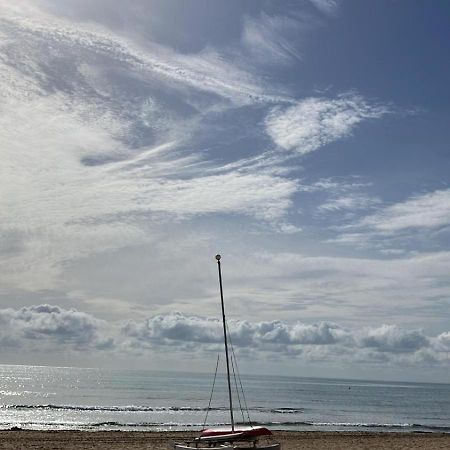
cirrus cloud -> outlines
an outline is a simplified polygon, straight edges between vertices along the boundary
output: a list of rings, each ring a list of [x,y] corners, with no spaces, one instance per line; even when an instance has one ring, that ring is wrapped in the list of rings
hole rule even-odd
[[[380,233],[391,233],[400,232],[404,230],[433,229],[450,226],[450,189],[443,189],[412,196],[404,201],[394,204],[383,209],[372,215],[364,217],[357,226],[366,227]]]
[[[329,241],[347,244],[355,244],[367,246],[373,244],[380,246],[380,241],[393,242],[394,248],[383,249],[383,251],[399,251],[395,247],[397,241],[416,239],[421,240],[426,232],[429,235],[436,232],[448,231],[450,224],[450,189],[442,189],[420,194],[416,194],[396,203],[385,206],[377,199],[372,199],[371,209],[375,211],[370,214],[363,216],[357,221],[337,228],[342,233]],[[329,210],[333,203],[321,206]]]

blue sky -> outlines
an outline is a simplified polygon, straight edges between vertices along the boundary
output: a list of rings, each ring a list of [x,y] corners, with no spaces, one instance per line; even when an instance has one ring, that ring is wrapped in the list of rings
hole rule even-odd
[[[2,0],[0,4],[0,132],[2,163],[0,167],[0,289],[1,353],[3,362],[67,365],[94,365],[209,370],[212,353],[220,348],[219,308],[214,254],[223,254],[225,290],[231,334],[245,363],[243,370],[290,374],[447,381],[450,346],[450,231],[449,26],[450,7],[447,2],[393,1],[160,1]]]

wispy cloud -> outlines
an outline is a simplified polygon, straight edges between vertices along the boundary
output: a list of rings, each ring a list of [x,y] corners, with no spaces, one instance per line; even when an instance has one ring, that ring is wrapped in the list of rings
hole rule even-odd
[[[301,229],[286,219],[300,182],[293,177],[282,153],[270,148],[226,160],[210,155],[200,142],[210,133],[211,120],[225,111],[258,105],[263,115],[275,104],[279,105],[266,119],[267,130],[277,145],[303,154],[344,136],[361,120],[382,115],[382,110],[353,95],[332,100],[310,99],[286,109],[285,105],[296,103],[288,92],[211,49],[189,54],[149,42],[145,46],[92,22],[77,22],[51,14],[38,3],[23,0],[19,3],[2,1],[0,22],[5,38],[2,47],[0,85],[3,98],[0,119],[3,163],[0,168],[2,191],[0,198],[2,232],[12,244],[0,263],[6,282],[29,289],[46,289],[54,286],[65,265],[97,253],[152,242],[159,233],[149,232],[153,224],[159,225],[163,217],[169,222],[211,214],[235,215],[269,224],[274,232],[293,233]],[[285,60],[298,56],[282,36],[295,26],[291,19],[263,16],[256,20],[248,19],[244,28],[245,39],[261,39],[259,49]]]
[[[361,233],[386,234],[415,229],[437,229],[448,224],[450,199],[446,190],[416,196],[403,203],[383,208],[379,198],[368,195],[368,184],[360,179],[322,178],[315,182],[302,181],[299,167],[306,155],[351,135],[361,123],[386,116],[390,109],[352,92],[334,97],[294,98],[291,92],[260,71],[263,63],[267,71],[299,62],[299,49],[289,39],[299,21],[291,16],[261,14],[244,19],[239,49],[206,47],[192,54],[151,42],[142,42],[95,23],[62,18],[45,10],[45,3],[4,1],[0,3],[2,37],[0,65],[0,137],[2,150],[0,212],[2,284],[25,290],[67,289],[69,269],[81,279],[82,266],[87,268],[85,287],[71,286],[87,309],[102,309],[109,298],[117,299],[110,317],[125,316],[126,303],[112,274],[93,297],[89,295],[97,288],[88,267],[98,267],[98,259],[126,249],[131,253],[145,244],[155,258],[150,262],[140,254],[133,262],[142,272],[126,273],[127,278],[148,276],[141,267],[144,260],[151,266],[153,298],[149,297],[147,286],[130,294],[135,310],[159,312],[185,308],[198,314],[211,309],[211,291],[187,280],[196,277],[195,257],[220,245],[232,249],[234,261],[229,270],[229,300],[235,314],[251,312],[255,322],[234,321],[231,336],[239,346],[264,345],[320,359],[324,348],[357,349],[360,360],[383,354],[411,354],[448,347],[446,333],[434,338],[378,326],[386,315],[397,319],[408,309],[423,313],[428,300],[448,298],[447,271],[449,258],[446,252],[385,259],[317,256],[295,253],[255,252],[252,230],[268,229],[272,235],[284,233],[284,248],[294,248],[293,233],[300,234],[304,224],[288,222],[296,212],[295,195],[323,195],[313,211],[328,219],[335,213],[366,213],[354,228],[339,229],[338,239],[361,239]],[[93,317],[58,307],[40,307],[4,312],[5,328],[17,342],[45,341],[50,345],[97,348],[119,332],[108,330]],[[221,340],[217,323],[200,317],[162,314],[121,327],[128,343],[138,349],[178,342],[178,337],[213,345]],[[320,322],[320,316],[348,326],[364,318],[372,331],[359,334],[332,322]],[[176,284],[170,267],[172,254],[177,254],[184,273]],[[314,2],[324,12],[333,11],[335,1]],[[301,309],[305,322],[293,324],[287,320]],[[66,324],[70,337],[60,336],[60,324]],[[270,237],[256,248],[275,246]],[[189,225],[203,221],[194,233]],[[418,336],[413,352],[406,348]],[[417,316],[409,318],[412,327],[417,325]],[[227,225],[238,230],[227,234]]]
[[[228,62],[216,52],[207,49],[197,54],[178,54],[171,49],[154,43],[147,45],[145,49],[133,42],[110,31],[103,27],[89,23],[73,23],[66,19],[46,13],[43,9],[37,8],[35,2],[21,1],[23,9],[18,7],[14,2],[4,1],[2,5],[2,26],[12,31],[16,37],[28,38],[30,43],[21,46],[23,51],[32,49],[41,50],[44,44],[72,49],[76,48],[91,52],[98,57],[113,58],[116,64],[122,64],[144,77],[155,77],[165,83],[172,83],[172,88],[187,87],[217,95],[238,104],[246,104],[261,101],[275,102],[288,99],[283,96],[268,94],[268,86],[255,76]]]
[[[271,222],[281,221],[290,204],[297,182],[273,173],[258,173],[255,169],[242,173],[229,166],[207,159],[194,146],[194,136],[200,130],[205,111],[239,106],[260,101],[273,102],[277,97],[267,96],[268,86],[256,77],[232,65],[211,50],[189,55],[151,44],[145,49],[97,25],[71,22],[47,13],[33,2],[5,2],[1,3],[2,13],[1,25],[6,37],[2,47],[1,94],[3,98],[0,117],[3,164],[0,169],[2,188],[0,199],[3,236],[16,236],[8,254],[0,263],[6,280],[28,288],[51,288],[64,263],[99,252],[151,241],[151,237],[143,231],[140,217],[153,215],[158,223],[162,214],[177,219],[212,213],[238,214]],[[135,84],[139,85],[142,93],[129,102]],[[110,71],[104,70],[104,64],[118,68]],[[164,97],[157,88],[167,92]]]
[[[339,1],[335,0],[309,0],[314,6],[322,12],[326,14],[330,14],[335,12],[337,10]]]
[[[399,251],[402,247],[402,242],[409,242],[414,239],[421,240],[425,233],[428,237],[432,233],[450,229],[450,189],[443,189],[412,196],[401,202],[383,207],[380,201],[376,201],[369,205],[375,212],[364,216],[355,222],[344,225],[338,228],[339,234],[330,241],[345,244],[353,244],[367,246],[378,246],[383,251]],[[389,248],[393,245],[401,248]],[[406,251],[410,248],[407,244]]]
[[[296,105],[285,108],[275,108],[266,119],[266,132],[281,149],[294,151],[300,154],[304,154],[314,151],[327,144],[350,135],[356,125],[364,120],[379,118],[388,112],[387,108],[383,106],[373,106],[367,103],[362,97],[352,94],[347,94],[333,100],[318,98],[310,98],[300,101]]]
[[[300,188],[308,193],[324,193],[326,196],[326,200],[321,202],[317,208],[320,213],[333,213],[342,212],[347,215],[355,213],[361,210],[373,210],[382,203],[381,198],[369,195],[366,191],[373,185],[365,180],[361,177],[353,176],[344,178],[336,178],[321,179],[315,182]]]
[[[358,323],[373,324],[383,321],[386,316],[394,320],[420,327],[425,317],[427,323],[442,326],[440,314],[444,314],[448,307],[448,296],[450,292],[450,286],[447,275],[450,265],[450,257],[448,252],[440,252],[407,256],[392,255],[388,258],[373,258],[309,256],[295,253],[277,253],[269,252],[256,255],[246,261],[245,272],[253,274],[252,283],[256,288],[249,288],[247,279],[240,281],[239,273],[228,275],[232,282],[228,290],[228,300],[236,315],[251,313],[256,317],[269,318],[276,310],[277,318],[290,319],[295,313],[311,320],[326,316],[329,321],[352,324]]]
[[[282,219],[291,202],[290,197],[296,191],[297,181],[268,174],[242,173],[226,170],[221,173],[210,172],[215,166],[200,160],[196,155],[185,155],[175,152],[173,142],[153,147],[130,149],[114,136],[114,130],[119,134],[123,126],[108,119],[105,124],[98,115],[96,121],[86,122],[75,113],[65,111],[63,98],[51,96],[43,100],[10,106],[0,120],[3,130],[3,157],[5,162],[0,169],[3,186],[0,201],[2,213],[2,229],[6,232],[14,232],[24,244],[16,248],[19,253],[2,260],[3,274],[10,274],[10,280],[24,284],[23,265],[17,266],[17,260],[28,261],[25,266],[31,271],[48,266],[48,276],[43,276],[39,269],[34,280],[39,279],[42,287],[49,283],[61,262],[86,256],[101,250],[113,249],[148,240],[138,223],[140,214],[152,213],[158,221],[161,214],[179,218],[215,213],[241,214],[246,216],[275,222]]]
[[[256,62],[260,64],[288,64],[301,58],[298,49],[290,43],[289,35],[293,33],[297,34],[301,28],[299,21],[291,18],[280,16],[272,16],[262,13],[259,18],[247,17],[244,22],[242,40],[247,51]]]
[[[324,212],[329,212],[346,211],[353,212],[359,210],[365,210],[370,209],[380,204],[381,200],[378,198],[371,197],[366,194],[362,193],[350,193],[343,196],[338,196],[330,199],[323,203],[318,207],[319,211]]]
[[[450,189],[445,189],[416,195],[411,197],[406,200],[387,207],[372,215],[366,217],[361,220],[358,225],[380,233],[394,233],[406,230],[431,230],[450,226]]]

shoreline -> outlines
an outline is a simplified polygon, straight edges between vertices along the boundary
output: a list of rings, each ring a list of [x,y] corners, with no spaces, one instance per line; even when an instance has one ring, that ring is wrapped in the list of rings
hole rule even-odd
[[[19,449],[23,450],[34,449],[59,450],[65,449],[70,450],[92,449],[97,450],[139,450],[143,449],[162,450],[169,450],[172,442],[188,440],[195,436],[196,432],[181,432],[167,431],[161,432],[149,431],[145,432],[139,431],[44,431],[22,430],[1,430],[0,435],[0,449],[8,450]],[[297,431],[274,431],[274,438],[282,443],[282,450],[323,450],[327,449],[340,450],[354,450],[369,449],[392,450],[421,449],[433,450],[450,448],[450,433],[402,432],[381,432]]]

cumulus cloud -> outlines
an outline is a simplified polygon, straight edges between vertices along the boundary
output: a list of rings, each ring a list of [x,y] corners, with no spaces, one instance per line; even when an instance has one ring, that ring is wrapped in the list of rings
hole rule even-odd
[[[353,93],[330,99],[324,97],[296,100],[273,80],[259,75],[252,63],[291,64],[300,57],[289,38],[298,22],[286,17],[263,15],[245,19],[241,43],[246,48],[225,54],[214,48],[182,53],[154,42],[142,42],[87,19],[63,18],[44,9],[48,2],[0,1],[1,18],[0,71],[0,136],[2,152],[0,202],[0,267],[3,285],[33,291],[67,287],[69,278],[60,276],[75,265],[99,268],[98,260],[124,248],[131,252],[144,245],[154,248],[162,240],[165,244],[154,264],[152,287],[158,284],[162,297],[183,306],[179,287],[166,272],[167,252],[184,240],[159,230],[182,223],[180,235],[193,222],[209,215],[206,233],[215,246],[219,242],[209,224],[218,218],[239,216],[239,235],[244,220],[289,235],[302,229],[287,222],[296,192],[333,191],[337,194],[321,206],[323,212],[372,208],[375,200],[340,188],[334,180],[321,180],[314,185],[301,186],[286,159],[300,156],[350,135],[360,122],[384,116],[388,111]],[[343,305],[342,316],[350,317],[347,305],[363,293],[377,300],[386,288],[389,302],[406,280],[412,288],[398,301],[404,305],[406,296],[417,306],[419,297],[446,295],[437,262],[400,260],[388,265],[383,261],[336,258],[273,257],[267,256],[267,270],[255,265],[251,273],[262,273],[257,289],[233,294],[256,302],[235,308],[274,307],[274,291],[284,293],[286,301],[276,314],[282,319],[301,308]],[[3,310],[3,342],[13,345],[42,345],[78,349],[113,346],[108,334],[120,334],[89,314],[46,305],[18,310]],[[333,322],[305,323],[266,320],[258,322],[230,321],[231,338],[240,349],[256,347],[274,352],[304,353],[320,359],[327,349],[355,341],[355,334]],[[134,348],[175,345],[186,342],[215,346],[221,343],[220,323],[195,316],[167,315],[121,325],[121,335]],[[373,354],[398,354],[403,343],[378,336],[366,336],[367,344],[352,347]],[[236,156],[234,145],[218,142],[216,132],[222,131],[226,140],[241,140],[252,127],[259,140],[253,141]],[[186,271],[192,270],[192,254],[199,253],[199,228],[185,238],[191,242],[184,262]],[[114,291],[115,272],[111,270],[100,289]],[[421,263],[437,274],[435,285],[416,267]],[[331,11],[335,1],[314,2],[321,11]],[[82,289],[88,292],[97,283],[89,272]],[[207,293],[200,306],[190,306],[190,310],[208,311]],[[442,349],[447,348],[444,334],[433,342]],[[245,64],[232,58],[246,53],[251,56]],[[143,302],[153,303],[146,284]],[[128,267],[120,277],[136,277]],[[273,318],[261,309],[257,319]],[[448,257],[441,256],[441,267],[448,267]],[[132,261],[140,267],[147,256]],[[273,142],[261,135],[261,125]],[[326,317],[322,308],[314,317]],[[212,245],[208,243],[201,249],[206,253]],[[299,271],[291,262],[307,268]],[[129,302],[127,314],[134,314]],[[239,121],[245,116],[249,126]],[[360,315],[367,311],[358,305]],[[263,288],[272,285],[270,294]]]
[[[421,359],[419,352],[427,351],[431,354],[441,351],[448,345],[448,333],[443,333],[435,338],[429,337],[419,330],[406,330],[394,325],[383,325],[376,327],[357,329],[344,328],[334,323],[321,322],[313,324],[307,324],[299,322],[290,323],[281,321],[251,322],[243,320],[229,320],[228,325],[230,340],[237,349],[251,348],[264,353],[274,352],[286,355],[299,354],[308,355],[312,358],[319,359],[319,355],[326,360],[333,361],[338,354],[345,353],[348,358],[353,351],[355,360],[359,359],[374,362],[391,358],[394,362],[397,354],[400,362],[408,354],[415,354],[414,358]],[[221,344],[223,339],[222,332],[222,325],[219,320],[177,313],[176,314],[160,315],[144,320],[127,322],[122,328],[122,334],[132,348],[158,347],[167,345],[181,349],[206,349],[211,344]],[[316,349],[325,346],[326,350]]]
[[[24,307],[18,310],[11,308],[0,310],[0,340],[4,346],[22,347],[39,351],[48,351],[52,348],[77,350],[81,351],[91,349],[110,349],[113,345],[113,340],[105,334],[106,323],[86,313],[73,310],[66,310],[57,306],[44,304],[30,307]]]
[[[342,138],[349,136],[356,125],[364,120],[379,118],[389,111],[383,106],[373,106],[367,103],[362,97],[352,94],[347,94],[333,100],[318,98],[310,98],[300,101],[296,105],[285,108],[276,107],[266,118],[266,132],[281,149],[294,151],[300,154],[305,154],[316,150],[325,145]]]
[[[439,352],[450,352],[450,331],[446,332],[444,332],[440,334],[434,339],[432,340],[433,344],[433,347]]]
[[[129,321],[124,325],[122,330],[124,335],[143,343],[162,343],[171,341],[210,343],[216,343],[221,342],[221,325],[219,321],[214,319],[210,319],[193,316],[187,316],[177,313],[170,315],[159,315],[143,321]]]
[[[299,323],[292,325],[279,321],[261,322],[256,323],[247,321],[230,320],[228,324],[231,339],[238,347],[256,347],[260,348],[267,344],[272,345],[285,346],[302,344],[313,345],[324,345],[336,343],[345,339],[349,333],[335,324],[323,322],[311,325]],[[203,318],[198,316],[189,316],[178,313],[174,314],[156,316],[145,321],[130,321],[123,328],[124,335],[143,342],[151,342],[158,343],[170,341],[207,343],[221,343],[223,339],[222,323],[216,319]]]
[[[299,360],[330,365],[338,365],[344,363],[366,366],[381,365],[385,368],[404,366],[412,367],[433,364],[445,367],[450,363],[447,331],[435,337],[427,336],[422,330],[404,329],[394,325],[384,325],[366,328],[345,328],[333,323],[322,322],[310,324],[279,321],[254,322],[234,320],[228,322],[229,338],[237,353],[241,352],[249,357],[248,351],[252,350],[252,358]],[[135,351],[164,351],[164,347],[170,347],[171,352],[195,353],[197,357],[204,352],[221,351],[223,343],[221,322],[214,319],[177,313],[152,317],[146,320],[130,321],[121,327],[122,338],[125,348]]]
[[[171,353],[194,354],[198,357],[207,357],[210,351],[221,351],[223,343],[222,324],[218,319],[181,313],[161,314],[147,318],[109,324],[89,314],[52,305],[43,304],[19,309],[11,308],[0,310],[0,340],[3,352],[14,350],[43,352],[56,351],[75,351],[81,354],[101,354],[106,352],[129,357],[147,352],[163,352],[170,348]],[[401,328],[395,325],[383,325],[376,327],[346,328],[332,322],[304,323],[300,322],[228,320],[229,338],[236,352],[247,354],[251,349],[253,357],[267,359],[278,358],[299,359],[333,365],[345,361],[357,364],[419,365],[431,361],[435,364],[449,365],[450,332],[444,332],[436,336],[429,336],[419,330]]]
[[[404,353],[413,352],[426,347],[429,345],[429,341],[423,333],[417,330],[407,331],[401,329],[394,325],[382,325],[381,327],[369,329],[366,332],[360,339],[360,345],[364,347],[373,348],[385,352],[395,352]]]

